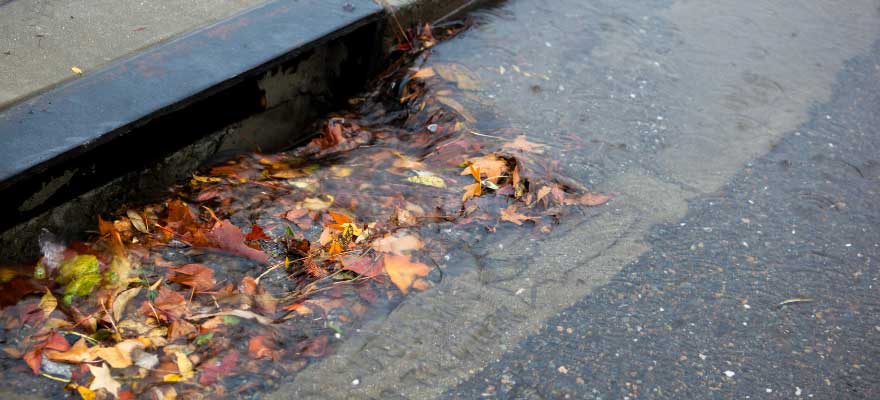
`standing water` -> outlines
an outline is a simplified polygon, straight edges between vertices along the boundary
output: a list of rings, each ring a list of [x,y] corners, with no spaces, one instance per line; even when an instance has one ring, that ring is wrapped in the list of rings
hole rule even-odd
[[[851,214],[823,231],[815,227],[828,221],[773,211],[770,182],[786,178],[784,168],[761,170],[763,183],[753,190],[740,183],[753,162],[789,136],[822,143],[826,160],[829,137],[797,131],[814,118],[814,107],[833,101],[837,74],[848,60],[875,54],[880,21],[874,2],[718,1],[704,4],[690,1],[563,1],[550,2],[513,1],[473,14],[475,24],[468,29],[452,24],[417,29],[408,42],[417,47],[380,77],[371,90],[319,123],[320,135],[306,146],[285,153],[243,155],[198,172],[163,204],[130,206],[100,225],[100,236],[85,243],[62,243],[46,234],[42,262],[26,277],[11,271],[6,285],[33,296],[4,309],[4,366],[17,394],[61,395],[65,382],[52,389],[40,384],[44,379],[66,380],[68,390],[128,393],[140,396],[263,396],[286,398],[577,397],[670,396],[711,397],[716,393],[770,397],[783,381],[789,394],[828,391],[847,383],[826,371],[839,367],[872,369],[877,361],[853,357],[826,362],[795,384],[801,360],[771,346],[802,353],[830,353],[834,337],[818,328],[801,337],[765,335],[789,329],[791,307],[810,307],[803,317],[821,321],[824,315],[850,310],[826,329],[855,329],[877,353],[877,314],[858,314],[860,308],[877,310],[877,290],[861,279],[833,292],[827,274],[838,280],[876,278],[876,213],[804,185],[795,201],[776,194],[785,209],[848,209]],[[825,247],[860,215],[867,216],[853,253],[837,256]],[[877,196],[877,162],[862,162],[852,196]],[[792,252],[835,256],[836,263],[786,262]],[[849,379],[850,387],[876,391],[876,373]],[[800,272],[796,291],[776,294],[788,271]],[[789,370],[765,382],[747,370]],[[664,331],[704,332],[708,333],[662,340]],[[655,348],[628,348],[640,340],[671,351],[658,356]],[[651,374],[662,366],[672,372],[666,381]],[[670,234],[689,239],[680,250]]]

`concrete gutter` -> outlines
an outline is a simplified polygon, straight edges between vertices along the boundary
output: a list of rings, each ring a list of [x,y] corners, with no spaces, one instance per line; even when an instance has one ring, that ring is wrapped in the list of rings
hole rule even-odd
[[[387,24],[386,11],[392,9],[403,27],[449,16],[485,2],[474,0],[390,0],[382,5],[371,0],[275,0],[108,64],[71,81],[0,110],[0,207],[5,212],[0,224],[0,261],[25,262],[38,255],[37,236],[42,228],[70,239],[95,226],[96,217],[114,211],[126,203],[140,203],[164,197],[168,186],[183,179],[204,162],[241,151],[275,151],[290,147],[311,133],[309,129],[316,118],[362,88],[386,56],[398,24]]]

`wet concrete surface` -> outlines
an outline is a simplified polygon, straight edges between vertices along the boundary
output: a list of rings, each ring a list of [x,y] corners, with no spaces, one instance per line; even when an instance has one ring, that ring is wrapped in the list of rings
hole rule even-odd
[[[612,281],[544,323],[544,328],[464,383],[446,393],[443,398],[725,398],[877,398],[880,387],[880,296],[878,285],[880,164],[876,131],[878,124],[880,49],[876,44],[870,54],[852,59],[838,76],[833,100],[812,110],[812,120],[787,134],[770,153],[750,163],[719,191],[690,199],[688,214],[678,222],[657,225],[644,240],[652,249],[613,277]]]

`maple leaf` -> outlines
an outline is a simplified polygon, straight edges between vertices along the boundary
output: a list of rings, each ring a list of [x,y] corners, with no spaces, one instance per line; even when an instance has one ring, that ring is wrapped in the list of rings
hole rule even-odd
[[[480,173],[484,173],[488,177],[485,179],[496,184],[500,178],[505,176],[508,168],[506,160],[493,154],[472,158],[466,161],[470,165],[462,171],[460,175],[466,175],[473,174],[473,172],[470,168],[471,165]]]
[[[267,335],[257,335],[250,339],[248,348],[251,356],[256,359],[264,358],[265,357],[276,361],[281,355],[281,351],[273,348],[275,347],[274,340]]]
[[[41,341],[29,351],[25,353],[22,357],[35,374],[38,374],[41,366],[43,351],[46,350],[55,350],[60,352],[64,352],[70,349],[70,345],[63,336],[55,332],[51,332]]]
[[[501,147],[506,150],[513,151],[530,152],[539,154],[543,153],[543,150],[539,148],[544,147],[544,144],[534,143],[527,140],[525,135],[519,135],[514,141],[506,143]]]
[[[88,367],[94,378],[92,382],[89,386],[89,389],[94,390],[105,389],[115,397],[118,397],[118,392],[122,385],[112,377],[109,368],[106,364],[102,363],[101,367],[98,367],[90,365]]]
[[[466,202],[468,200],[481,194],[481,182],[470,184],[465,186],[465,191],[462,197],[462,202]]]
[[[167,280],[191,287],[197,292],[203,292],[212,289],[216,284],[214,276],[214,270],[202,264],[188,264],[183,266],[168,269],[176,274],[169,277]]]
[[[45,354],[48,359],[55,361],[59,361],[71,363],[80,363],[92,361],[97,357],[92,350],[87,347],[85,339],[80,339],[66,351],[49,350],[45,351]]]
[[[422,263],[417,262],[413,262],[409,256],[401,255],[384,255],[384,267],[392,282],[405,294],[406,294],[417,278],[426,276],[430,271],[430,267]]]
[[[239,357],[239,353],[233,349],[219,361],[209,362],[202,365],[202,372],[199,378],[199,383],[203,385],[210,385],[217,381],[224,376],[231,374],[235,367]]]
[[[511,222],[517,225],[522,225],[522,221],[528,220],[532,220],[532,218],[516,212],[516,204],[511,204],[510,206],[501,210],[501,220]]]
[[[250,259],[259,263],[267,263],[269,259],[268,255],[262,251],[251,248],[244,243],[245,239],[240,228],[234,225],[228,220],[217,221],[208,234],[209,239],[218,248],[235,255]]]

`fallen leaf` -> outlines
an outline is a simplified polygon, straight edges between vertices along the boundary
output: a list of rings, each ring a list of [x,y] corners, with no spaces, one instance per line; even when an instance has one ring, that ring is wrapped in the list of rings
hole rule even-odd
[[[319,197],[311,198],[307,198],[303,200],[301,207],[309,210],[316,211],[324,210],[330,207],[333,203],[334,197],[328,194],[326,194]]]
[[[232,374],[234,370],[239,357],[239,353],[233,349],[220,360],[203,364],[201,365],[202,372],[199,378],[199,383],[203,385],[210,385],[217,381],[224,376]]]
[[[180,294],[173,290],[169,289],[165,286],[160,286],[158,293],[153,301],[153,305],[151,308],[148,302],[144,302],[141,308],[141,312],[147,316],[153,316],[153,309],[159,313],[159,318],[168,321],[176,320],[182,318],[187,312],[186,299]]]
[[[274,340],[267,335],[257,335],[250,339],[248,348],[250,356],[256,359],[264,358],[270,358],[273,360],[277,360],[281,355],[281,351],[274,348],[275,347]]]
[[[118,392],[122,385],[111,376],[111,372],[107,364],[102,364],[100,368],[92,365],[87,365],[94,378],[88,389],[94,390],[105,389],[115,397],[118,397]]]
[[[148,225],[145,222],[142,216],[137,212],[133,210],[127,210],[126,214],[130,220],[133,227],[137,230],[143,233],[149,233]]]
[[[197,292],[203,292],[212,289],[216,284],[214,276],[214,270],[207,266],[200,264],[188,264],[183,266],[169,269],[173,273],[167,280],[191,287]]]
[[[245,241],[264,240],[271,240],[271,238],[265,234],[264,230],[259,226],[253,223],[251,230],[245,237]]]
[[[382,270],[382,263],[369,257],[346,256],[348,257],[343,257],[342,262],[343,268],[341,269],[352,271],[360,275],[372,278],[381,274]]]
[[[80,363],[92,361],[96,359],[96,356],[93,350],[88,348],[85,339],[81,338],[72,346],[66,351],[47,350],[45,353],[46,357],[51,360],[77,364]]]
[[[70,349],[70,345],[63,336],[54,332],[52,332],[47,335],[45,339],[40,342],[23,355],[22,357],[35,374],[38,374],[42,363],[43,350],[55,350],[60,352],[64,352]]]
[[[416,235],[397,235],[393,236],[387,236],[374,241],[372,246],[376,251],[395,254],[402,255],[406,252],[420,250],[423,246],[422,242]]]
[[[112,347],[100,347],[93,350],[94,354],[108,363],[113,368],[120,369],[133,365],[132,352],[136,349],[142,349],[145,347],[143,343],[136,339],[128,339],[119,343]]]
[[[434,70],[444,79],[448,81],[455,82],[460,89],[467,90],[475,90],[479,89],[479,84],[473,73],[464,66],[457,64],[450,64],[436,63],[434,66]]]
[[[101,280],[99,265],[97,258],[93,255],[87,254],[85,255],[78,255],[64,260],[59,267],[58,274],[55,279],[57,283],[64,285],[64,296],[63,300],[65,304],[70,304],[75,297],[88,295],[92,292]]]
[[[268,262],[269,258],[267,254],[262,251],[251,248],[244,243],[244,236],[240,228],[234,225],[228,220],[223,220],[215,223],[208,235],[213,244],[218,248],[226,251],[234,255],[240,256],[264,264]]]
[[[464,186],[465,191],[462,197],[462,202],[466,202],[468,200],[481,194],[481,183],[475,183]]]
[[[246,319],[251,319],[255,320],[260,323],[266,325],[272,325],[272,320],[266,317],[247,310],[232,310],[228,311],[214,313],[195,315],[189,317],[189,319],[201,319],[213,317],[218,316],[232,316],[241,318]]]
[[[122,319],[123,313],[127,304],[140,293],[141,289],[139,286],[135,288],[129,289],[119,293],[113,301],[111,309],[112,315],[115,321],[119,321]]]
[[[571,205],[576,204],[590,206],[596,206],[601,205],[611,200],[611,197],[607,195],[595,193],[587,193],[582,196],[578,198],[572,199],[567,199],[564,204]]]
[[[192,362],[189,359],[184,353],[180,352],[175,352],[176,358],[176,362],[181,376],[185,379],[191,379],[194,375]]]
[[[477,122],[475,118],[470,112],[466,110],[462,104],[455,100],[451,98],[444,96],[437,96],[436,99],[441,103],[451,108],[459,114],[466,122],[471,123]]]
[[[469,166],[462,171],[459,175],[472,175],[473,173],[471,166],[480,173],[487,176],[486,180],[497,183],[500,178],[506,176],[507,169],[508,169],[506,160],[493,154],[472,158],[467,160]]]
[[[544,152],[540,148],[545,146],[542,144],[534,143],[527,140],[525,135],[519,135],[514,141],[504,144],[501,148],[511,151],[517,151],[530,152],[540,154]]]
[[[43,312],[44,316],[47,317],[54,311],[58,304],[58,301],[47,287],[46,292],[39,303],[39,307]]]
[[[322,357],[326,352],[328,341],[327,336],[318,336],[320,337],[310,338],[298,343],[298,350],[301,355],[315,358]]]
[[[423,185],[439,188],[445,188],[446,186],[445,181],[441,177],[428,175],[420,175],[418,176],[412,176],[407,178],[407,181]]]
[[[510,206],[501,210],[501,220],[511,222],[517,225],[522,225],[522,221],[531,220],[532,218],[516,212],[516,204],[511,204]]]
[[[411,261],[410,256],[400,255],[384,255],[384,267],[392,282],[405,294],[406,294],[416,278],[426,276],[430,271],[430,267],[422,263]]]
[[[429,68],[424,68],[420,69],[414,73],[411,77],[411,78],[416,79],[422,79],[430,77],[435,76],[435,72],[432,68],[428,67]]]
[[[76,385],[76,389],[78,393],[81,396],[82,400],[95,400],[97,396],[96,392],[92,390],[87,387],[80,385]]]

